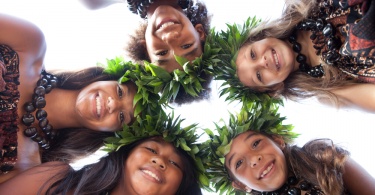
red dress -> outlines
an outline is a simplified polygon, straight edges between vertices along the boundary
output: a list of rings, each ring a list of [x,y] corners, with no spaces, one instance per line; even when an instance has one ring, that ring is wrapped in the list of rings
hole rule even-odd
[[[17,121],[18,117],[17,110],[17,105],[19,100],[20,94],[18,90],[19,80],[19,59],[18,54],[9,47],[5,45],[0,45],[0,75],[1,73],[0,82],[0,174],[5,173],[11,170],[14,166],[17,159],[17,136],[18,126]]]

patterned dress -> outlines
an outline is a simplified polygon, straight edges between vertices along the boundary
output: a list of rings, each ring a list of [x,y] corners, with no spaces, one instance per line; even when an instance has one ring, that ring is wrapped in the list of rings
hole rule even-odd
[[[19,59],[18,54],[9,47],[5,45],[0,45],[0,75],[1,73],[0,82],[0,173],[6,173],[11,170],[14,166],[17,159],[17,136],[18,126],[17,121],[18,117],[17,110],[17,106],[20,96],[18,89],[19,81]]]
[[[319,4],[319,11],[325,13],[325,19],[336,27],[336,34],[341,40],[342,45],[339,51],[341,55],[341,62],[345,62],[335,64],[338,68],[351,77],[359,80],[365,82],[375,83],[375,2],[370,0],[322,0]]]

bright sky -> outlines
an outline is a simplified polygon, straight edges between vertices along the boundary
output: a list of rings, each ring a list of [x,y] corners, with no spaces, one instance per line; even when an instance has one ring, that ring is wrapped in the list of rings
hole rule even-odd
[[[124,53],[122,49],[126,43],[128,34],[132,33],[140,19],[128,11],[125,4],[118,4],[99,10],[91,11],[82,6],[78,0],[0,0],[0,12],[17,16],[33,22],[39,26],[45,34],[48,46],[45,63],[47,69],[73,69],[96,65],[97,61],[104,63],[106,58],[111,58]],[[285,106],[280,109],[282,115],[287,116],[287,123],[295,125],[295,131],[302,135],[295,142],[301,145],[311,139],[318,138],[330,138],[351,152],[351,156],[375,177],[375,171],[373,151],[375,149],[374,134],[375,129],[374,125],[375,115],[354,110],[338,110],[320,105],[314,101],[307,101],[303,103],[285,102]],[[225,23],[242,22],[249,16],[256,15],[263,18],[277,17],[281,12],[283,0],[232,0],[228,3],[223,0],[205,0],[206,4],[213,15],[212,25],[219,29],[225,28]],[[212,121],[217,121],[221,118],[226,118],[228,110],[235,111],[236,104],[228,105],[216,96],[217,86],[214,82],[213,86],[213,94],[211,100],[191,104],[176,108],[176,113],[187,119],[185,123],[200,123],[200,127],[213,127]]]

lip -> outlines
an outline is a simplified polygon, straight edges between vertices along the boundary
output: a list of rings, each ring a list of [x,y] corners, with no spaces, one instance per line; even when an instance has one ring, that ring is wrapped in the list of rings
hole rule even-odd
[[[281,67],[282,67],[279,55],[278,54],[275,49],[273,49],[271,50],[272,58],[272,59],[275,65],[275,69],[278,71],[280,71]],[[278,65],[276,62],[277,59]],[[276,60],[275,58],[276,55]]]
[[[258,178],[259,180],[269,178],[272,174],[274,171],[276,167],[275,166],[275,160],[272,161],[268,163],[261,169],[260,170],[258,176]],[[273,166],[269,172],[263,177],[261,177],[262,173],[270,166],[272,165],[273,165]]]
[[[152,182],[160,184],[161,183],[163,183],[164,179],[162,176],[162,173],[156,169],[152,167],[143,167],[145,168],[141,168],[140,170],[143,176],[143,177]],[[150,172],[155,175],[158,179],[155,178],[149,174]]]
[[[179,22],[177,20],[169,18],[165,18],[161,20],[156,26],[156,31],[161,30],[167,29],[171,27],[179,24]],[[173,22],[175,24],[162,28],[161,29],[162,25],[163,25],[169,22]]]

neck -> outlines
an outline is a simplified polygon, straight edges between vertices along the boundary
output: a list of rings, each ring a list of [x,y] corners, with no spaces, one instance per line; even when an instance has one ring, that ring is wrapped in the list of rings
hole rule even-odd
[[[46,101],[46,105],[45,109],[48,114],[47,118],[48,118],[49,122],[53,127],[54,129],[58,129],[72,127],[80,127],[79,122],[75,119],[77,119],[75,109],[76,105],[75,104],[79,91],[77,90],[66,90],[55,88],[50,93],[45,96]]]

